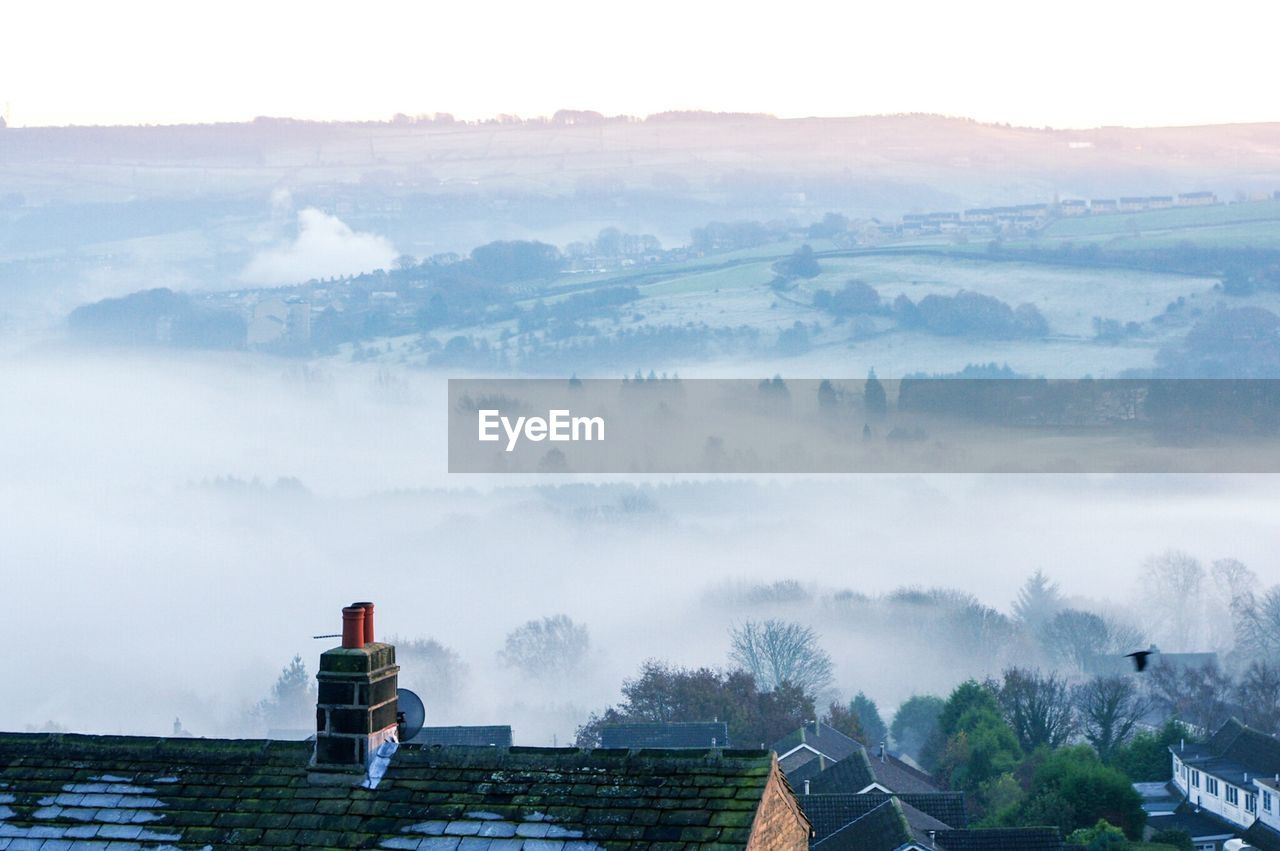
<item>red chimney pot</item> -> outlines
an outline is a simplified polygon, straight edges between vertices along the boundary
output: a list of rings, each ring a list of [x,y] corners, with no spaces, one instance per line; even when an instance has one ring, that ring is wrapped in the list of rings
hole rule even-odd
[[[365,643],[366,626],[365,622],[366,610],[359,605],[344,607],[342,611],[343,618],[342,645],[343,649],[361,649]]]
[[[375,643],[374,622],[374,603],[365,601],[353,603],[351,607],[361,607],[364,611],[363,640],[364,644],[370,644]]]

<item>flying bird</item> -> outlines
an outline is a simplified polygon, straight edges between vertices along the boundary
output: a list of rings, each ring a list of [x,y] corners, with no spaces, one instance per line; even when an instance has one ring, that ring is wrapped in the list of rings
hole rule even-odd
[[[1148,662],[1148,658],[1156,651],[1150,650],[1144,650],[1126,654],[1126,658],[1132,659],[1137,672],[1142,672],[1146,669]]]

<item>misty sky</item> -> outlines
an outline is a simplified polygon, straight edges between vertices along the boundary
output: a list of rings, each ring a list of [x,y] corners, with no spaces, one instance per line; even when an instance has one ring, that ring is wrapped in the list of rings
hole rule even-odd
[[[641,115],[673,108],[771,112],[783,116],[931,112],[1032,126],[1171,125],[1274,120],[1274,28],[1263,19],[1276,15],[1263,4],[1084,0],[1038,4],[1006,2],[867,4],[804,2],[752,6],[730,2],[609,4],[571,0],[549,3],[373,2],[357,6],[328,2],[177,4],[138,0],[112,4],[68,1],[12,4],[0,16],[6,36],[0,55],[0,93],[13,125],[205,122],[271,115],[316,119],[385,119],[396,113],[451,112],[466,119],[505,113],[531,116],[571,107]]]

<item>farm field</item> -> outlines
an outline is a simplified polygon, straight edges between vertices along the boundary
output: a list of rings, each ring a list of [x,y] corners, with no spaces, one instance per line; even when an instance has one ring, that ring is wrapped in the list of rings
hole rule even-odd
[[[1155,327],[1149,322],[1181,298],[1192,315],[1213,309],[1223,298],[1212,278],[1108,268],[1086,268],[948,255],[925,250],[918,253],[865,252],[820,258],[821,274],[781,293],[771,288],[773,259],[679,272],[640,284],[623,276],[601,279],[595,286],[636,285],[641,297],[609,317],[589,321],[597,334],[608,336],[623,328],[674,326],[703,323],[714,328],[747,326],[760,332],[758,353],[698,363],[635,363],[634,368],[677,369],[683,375],[751,376],[783,370],[796,376],[861,375],[873,367],[890,378],[916,372],[955,372],[972,363],[1006,364],[1019,373],[1049,377],[1108,376],[1153,366],[1157,349],[1184,332],[1191,318],[1185,316]],[[1051,327],[1048,340],[986,340],[968,337],[947,337],[898,328],[888,316],[865,316],[841,321],[810,306],[816,289],[836,290],[853,278],[875,286],[886,303],[903,293],[916,302],[930,293],[950,295],[964,289],[990,295],[1012,305],[1029,302],[1038,306]],[[1121,343],[1104,344],[1094,341],[1094,316],[1142,324],[1144,332]],[[456,334],[471,335],[502,347],[502,335],[517,331],[513,321],[438,331],[439,344]],[[811,348],[803,354],[785,356],[773,348],[778,334],[800,321],[808,328]],[[1262,294],[1247,301],[1266,306],[1277,299]],[[584,363],[579,374],[595,374]]]
[[[1164,210],[1145,210],[1141,212],[1113,212],[1109,214],[1057,220],[1045,229],[1042,236],[1052,239],[1067,239],[1170,230],[1189,232],[1203,228],[1217,228],[1228,225],[1274,221],[1280,224],[1280,201],[1252,201],[1245,203],[1223,203],[1219,205],[1203,207],[1170,207]],[[1189,238],[1192,233],[1183,233],[1183,238]]]

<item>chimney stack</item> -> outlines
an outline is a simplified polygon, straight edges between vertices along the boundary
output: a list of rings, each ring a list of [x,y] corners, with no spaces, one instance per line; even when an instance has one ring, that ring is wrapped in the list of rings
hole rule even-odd
[[[317,729],[313,768],[363,772],[371,756],[383,742],[396,737],[398,666],[395,662],[395,647],[375,640],[372,602],[357,602],[343,609],[342,645],[321,654],[318,674]]]

